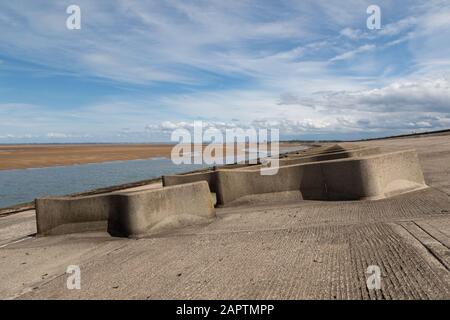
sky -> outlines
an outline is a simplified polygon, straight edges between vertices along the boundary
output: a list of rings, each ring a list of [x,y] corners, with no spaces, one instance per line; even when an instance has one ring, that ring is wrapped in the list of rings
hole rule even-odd
[[[168,141],[174,129],[192,127],[194,121],[202,120],[206,127],[227,128],[277,128],[282,139],[356,139],[450,128],[450,1],[394,1],[364,0],[329,1],[317,0],[161,1],[109,0],[31,1],[16,0],[0,2],[0,143],[127,142],[153,142]],[[66,27],[67,6],[77,4],[81,11],[81,30],[71,30]],[[369,30],[366,22],[370,15],[366,11],[370,5],[378,5],[381,11],[381,29]]]

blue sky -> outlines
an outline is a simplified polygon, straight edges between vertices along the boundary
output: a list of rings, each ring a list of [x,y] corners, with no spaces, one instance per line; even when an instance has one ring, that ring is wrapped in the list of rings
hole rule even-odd
[[[36,142],[136,142],[168,140],[173,129],[191,127],[194,120],[203,120],[207,125],[222,128],[237,127],[279,128],[282,138],[315,139],[351,139],[450,128],[450,1],[290,1],[241,0],[237,1],[150,1],[116,0],[26,1],[16,0],[0,3],[0,143]],[[76,3],[81,9],[81,30],[67,30],[66,25],[66,7]],[[381,8],[381,30],[370,30],[366,27],[367,7],[373,3]]]

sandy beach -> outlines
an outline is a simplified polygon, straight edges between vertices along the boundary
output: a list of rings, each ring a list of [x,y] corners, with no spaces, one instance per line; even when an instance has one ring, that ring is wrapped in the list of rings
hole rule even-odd
[[[116,161],[146,159],[157,157],[165,157],[170,158],[171,151],[174,146],[173,144],[70,144],[50,145],[0,145],[0,170],[21,169],[73,165],[77,164],[98,163],[112,161]],[[280,143],[280,147],[294,147],[300,145],[292,143]]]
[[[0,170],[46,167],[68,165],[105,162],[110,161],[125,160],[144,159],[154,157],[165,157],[170,156],[170,151],[173,145],[165,144],[129,144],[81,144],[79,145],[6,145],[0,146]]]

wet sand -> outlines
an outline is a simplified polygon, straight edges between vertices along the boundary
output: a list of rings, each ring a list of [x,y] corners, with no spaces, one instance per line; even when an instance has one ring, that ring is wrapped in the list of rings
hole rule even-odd
[[[172,148],[175,144],[69,144],[53,145],[0,145],[0,170],[20,169],[59,166],[63,166],[79,164],[96,163],[115,161],[146,159],[158,157],[165,157],[170,158]],[[280,143],[280,147],[294,147],[300,145],[291,143]]]
[[[165,157],[169,155],[172,146],[167,144],[149,145],[142,144],[130,145],[125,144],[121,145],[79,144],[81,145],[6,145],[0,146],[0,170],[45,167],[68,165],[94,163],[122,160],[126,160],[143,159],[155,157]]]

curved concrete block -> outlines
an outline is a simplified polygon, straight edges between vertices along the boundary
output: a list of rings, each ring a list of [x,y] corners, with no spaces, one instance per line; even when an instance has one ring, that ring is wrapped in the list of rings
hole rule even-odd
[[[173,186],[201,181],[205,181],[207,182],[212,193],[217,193],[217,172],[219,172],[215,169],[213,170],[181,174],[170,175],[166,175],[162,176],[163,187]],[[234,170],[249,168],[254,168],[259,170],[260,165],[256,164],[255,165],[241,164],[236,164],[232,165],[226,165],[220,168]]]
[[[217,198],[218,204],[224,205],[244,196],[259,194],[300,190],[303,199],[316,200],[348,200],[379,199],[402,193],[427,187],[425,183],[416,152],[411,150],[357,158],[343,159],[309,163],[280,167],[277,175],[267,176],[260,175],[259,171],[247,170],[219,170],[217,181]]]
[[[309,156],[299,157],[293,157],[285,159],[280,159],[280,166],[284,166],[288,165],[305,163],[312,162],[326,161],[331,160],[349,158],[363,157],[378,154],[380,153],[380,147],[366,147],[368,148],[363,148],[352,150],[348,150],[337,152],[332,152],[328,153]]]
[[[279,166],[287,166],[291,165],[325,161],[338,159],[353,158],[364,157],[379,154],[381,149],[378,147],[368,147],[366,148],[360,148],[352,150],[348,150],[339,152],[332,152],[321,154],[314,155],[310,156],[302,156],[290,157],[279,159]],[[260,165],[247,168],[249,170],[260,170],[262,166]]]
[[[305,199],[331,200],[338,199],[342,200],[363,198],[370,194],[371,184],[371,178],[363,179],[368,174],[366,169],[361,168],[360,162],[352,162],[341,164],[341,169],[336,163],[329,174],[329,187],[325,181],[326,176],[323,170],[329,166],[320,167],[319,163],[337,159],[348,160],[353,160],[379,154],[381,150],[377,147],[360,147],[338,152],[334,151],[344,149],[338,145],[327,148],[316,154],[308,156],[289,157],[279,160],[280,170],[275,177],[269,176],[264,177],[260,175],[261,165],[229,169],[224,168],[214,171],[168,176],[163,177],[164,186],[175,185],[197,181],[207,181],[211,191],[215,193],[218,205],[223,205],[240,197],[253,194],[253,190],[257,190],[256,194],[292,191],[301,191]],[[345,184],[334,189],[339,180],[346,181],[352,181],[353,186],[350,188]],[[312,166],[293,169],[284,169],[282,168],[302,165],[311,164]]]
[[[224,205],[246,195],[281,192],[299,190],[303,190],[312,196],[320,198],[324,192],[324,185],[322,179],[320,167],[316,166],[307,167],[298,165],[295,166],[281,167],[276,175],[261,175],[259,171],[249,170],[230,171],[220,170],[218,175],[217,198],[218,205]]]
[[[215,193],[216,191],[217,171],[206,171],[202,172],[198,172],[185,174],[171,175],[164,175],[162,178],[164,188],[165,187],[178,185],[202,181],[206,181],[209,185],[210,191]]]
[[[332,153],[347,151],[353,149],[361,148],[360,146],[352,147],[343,147],[338,144],[323,147],[317,147],[300,151],[294,152],[287,154],[288,157],[296,157],[317,155],[321,154]]]
[[[109,215],[115,208],[109,195],[93,195],[95,196],[77,197],[50,197],[40,198],[35,200],[37,231],[38,235],[60,234],[89,231],[106,230],[107,222]]]
[[[108,223],[108,231],[111,235],[118,236],[138,236],[152,232],[152,229],[161,224],[169,225],[173,223],[180,223],[180,218],[184,221],[202,221],[194,217],[208,219],[215,217],[215,211],[208,184],[204,181],[149,191],[137,192],[113,195],[114,201],[117,205],[117,210],[112,211]],[[171,219],[177,215],[177,219]]]
[[[160,189],[155,189],[137,192],[117,193],[79,197],[42,198],[36,199],[36,212],[37,230],[39,235],[51,235],[90,231],[108,231],[111,235],[124,236],[132,236],[141,235],[161,223],[166,223],[166,227],[172,225],[172,227],[188,223],[198,223],[215,216],[213,201],[207,182],[203,181]],[[172,216],[179,216],[174,221],[169,221]]]

